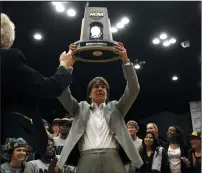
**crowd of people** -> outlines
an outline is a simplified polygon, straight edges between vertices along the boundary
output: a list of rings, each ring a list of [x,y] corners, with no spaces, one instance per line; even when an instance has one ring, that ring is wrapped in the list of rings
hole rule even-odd
[[[48,78],[43,77],[39,72],[25,65],[25,58],[19,49],[11,49],[15,36],[14,32],[15,26],[6,14],[1,14],[1,55],[3,70],[2,86],[3,100],[2,110],[3,131],[1,136],[3,143],[1,149],[1,173],[8,173],[111,173],[201,173],[201,132],[194,132],[188,136],[190,144],[184,141],[185,136],[181,128],[175,125],[168,127],[167,139],[163,140],[158,134],[159,129],[157,125],[153,123],[147,124],[146,129],[139,129],[138,123],[133,120],[125,123],[124,118],[136,99],[140,90],[140,86],[138,80],[135,70],[127,55],[127,52],[122,43],[117,43],[114,47],[120,55],[124,76],[127,82],[124,93],[118,101],[109,101],[109,94],[110,88],[108,82],[102,77],[97,77],[91,80],[87,88],[87,100],[79,102],[72,96],[69,86],[72,80],[71,74],[73,70],[73,65],[75,61],[72,57],[72,54],[77,47],[73,44],[70,45],[68,53],[64,52],[59,56],[60,65],[55,73],[52,77]],[[57,98],[72,118],[57,118],[52,121],[52,126],[50,127],[48,122],[42,118],[41,114],[37,112],[37,104],[40,99],[46,97],[53,98]],[[138,136],[138,131],[145,130],[145,135],[142,140]],[[12,128],[8,128],[12,118],[15,122]],[[24,119],[28,119],[30,124],[25,128],[26,123]],[[22,131],[14,130],[21,127]],[[32,134],[34,139],[32,139],[28,134]],[[23,81],[23,86],[18,84]]]
[[[201,132],[192,132],[189,136],[189,143],[184,143],[185,136],[183,132],[179,127],[175,125],[168,127],[167,138],[166,140],[159,140],[158,135],[158,128],[156,124],[152,123],[147,124],[145,131],[145,135],[142,140],[138,136],[139,127],[137,121],[131,120],[127,122],[126,126],[128,130],[128,134],[130,135],[134,145],[139,153],[143,162],[142,166],[138,168],[132,163],[125,164],[125,172],[129,173],[201,173]],[[2,159],[1,170],[2,173],[11,173],[16,171],[26,173],[53,173],[53,171],[59,158],[72,125],[72,120],[67,118],[57,118],[52,121],[52,128],[47,121],[43,119],[44,124],[48,137],[48,145],[43,155],[38,155],[34,149],[22,138],[8,138],[1,150],[1,155]],[[75,166],[64,164],[62,171],[64,173],[76,173],[77,166]]]

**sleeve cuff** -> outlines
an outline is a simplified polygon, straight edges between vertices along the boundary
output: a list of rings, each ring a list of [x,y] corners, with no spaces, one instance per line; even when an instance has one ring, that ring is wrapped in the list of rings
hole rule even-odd
[[[65,68],[65,67],[61,65],[61,66],[58,67],[58,69],[62,69],[64,72],[64,70],[69,72],[71,75],[73,71],[73,67],[67,68]]]

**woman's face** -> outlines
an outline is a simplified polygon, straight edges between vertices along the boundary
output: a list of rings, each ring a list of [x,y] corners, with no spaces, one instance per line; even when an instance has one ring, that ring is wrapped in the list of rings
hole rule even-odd
[[[144,139],[144,142],[146,146],[151,146],[153,144],[154,140],[152,134],[147,134]]]
[[[26,148],[24,147],[17,147],[19,148],[15,148],[11,155],[11,160],[20,161],[24,161],[26,158]]]
[[[176,128],[172,126],[168,128],[167,136],[170,137],[174,136],[176,133]]]
[[[192,149],[200,149],[201,147],[201,140],[196,138],[192,138],[194,139],[191,139],[190,144],[191,142]]]
[[[155,134],[157,137],[157,133],[158,133],[156,128],[155,128],[153,124],[148,124],[147,127],[147,132],[151,132]]]
[[[128,125],[128,131],[130,135],[134,135],[139,131],[136,129],[137,128],[131,125]]]

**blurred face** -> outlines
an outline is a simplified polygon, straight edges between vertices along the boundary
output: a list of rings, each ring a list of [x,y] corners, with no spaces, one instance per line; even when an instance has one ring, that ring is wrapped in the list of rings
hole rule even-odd
[[[58,125],[54,125],[53,124],[52,129],[55,135],[56,134],[57,134],[59,130],[59,125],[57,124]]]
[[[175,127],[172,126],[168,128],[168,130],[167,134],[168,138],[169,138],[173,137],[176,133],[176,131]]]
[[[192,140],[191,138],[190,144],[191,142],[192,149],[200,149],[201,147],[201,140],[197,138],[193,138]]]
[[[48,141],[48,145],[44,156],[50,158],[54,158],[55,156],[54,142],[50,140]]]
[[[153,124],[148,124],[147,127],[147,132],[153,132],[157,137],[157,130],[154,126]]]
[[[90,95],[91,100],[96,103],[99,104],[104,103],[106,101],[107,97],[107,87],[104,83],[99,80],[97,80],[93,85]]]
[[[137,135],[135,134],[139,131],[134,127],[136,126],[133,126],[129,125],[128,127],[128,131],[130,135]]]
[[[151,146],[152,145],[154,140],[152,134],[147,134],[144,139],[144,142],[146,146]]]
[[[11,160],[14,161],[22,161],[23,162],[26,158],[26,148],[24,147],[18,147],[17,149],[16,147],[11,155]]]
[[[65,135],[69,134],[69,132],[71,128],[69,124],[70,123],[63,122],[65,123],[62,123],[59,127],[59,132],[64,135]]]

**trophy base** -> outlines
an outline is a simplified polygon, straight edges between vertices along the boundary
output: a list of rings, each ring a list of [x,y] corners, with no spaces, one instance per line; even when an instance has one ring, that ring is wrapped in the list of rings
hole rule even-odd
[[[93,62],[98,63],[109,62],[114,61],[120,59],[120,55],[118,51],[113,47],[117,42],[113,41],[95,40],[90,40],[86,41],[78,41],[73,44],[77,45],[77,49],[74,51],[73,56],[76,60],[86,62]]]

